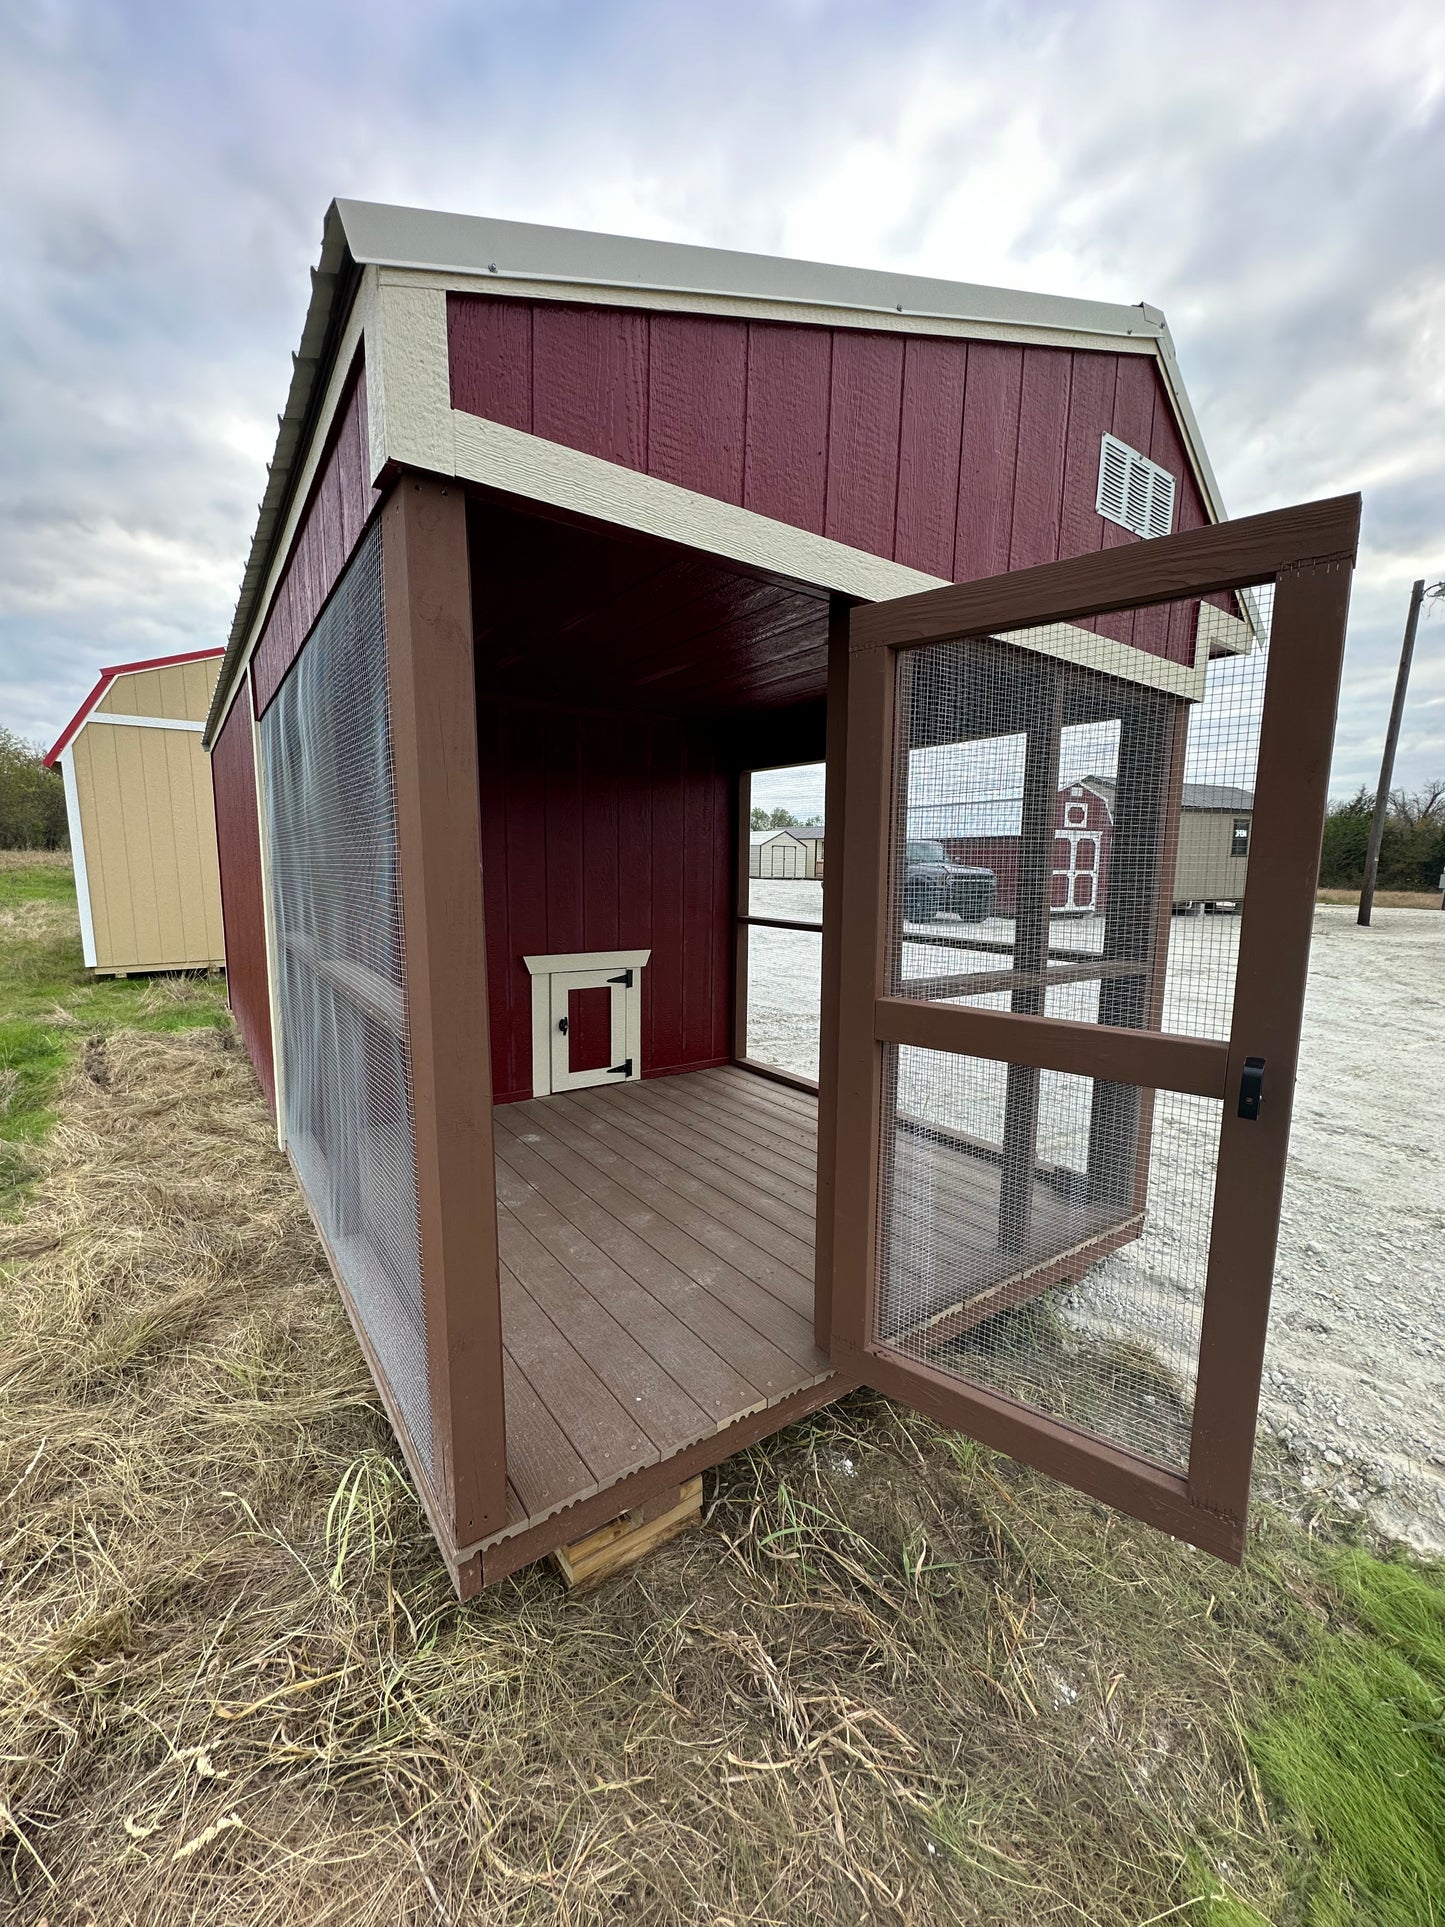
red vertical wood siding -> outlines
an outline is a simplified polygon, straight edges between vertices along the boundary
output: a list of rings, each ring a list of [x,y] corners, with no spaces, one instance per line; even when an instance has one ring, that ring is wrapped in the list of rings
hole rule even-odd
[[[479,716],[484,879],[495,1099],[504,1102],[531,1096],[532,990],[525,955],[651,948],[652,957],[642,976],[642,1064],[645,1077],[727,1062],[729,1052],[732,810],[730,777],[707,732],[676,720],[500,705],[484,699]]]
[[[245,1048],[274,1114],[275,1104],[271,1024],[251,706],[244,689],[233,702],[210,756],[217,832],[229,1003]]]
[[[251,661],[257,716],[264,714],[347,563],[379,495],[369,484],[370,462],[364,368],[359,357],[337,413],[270,612]]]
[[[1108,430],[1178,477],[1176,528],[1198,527],[1209,519],[1183,450],[1166,392],[1150,356],[609,308],[597,309],[456,293],[447,299],[452,405],[946,578],[968,580],[1138,540],[1095,509],[1101,436]],[[1183,607],[1100,619],[1099,629],[1179,662],[1192,661],[1194,610]]]

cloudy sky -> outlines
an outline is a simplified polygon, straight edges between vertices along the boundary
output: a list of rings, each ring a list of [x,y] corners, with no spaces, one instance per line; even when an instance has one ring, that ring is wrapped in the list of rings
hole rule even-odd
[[[691,0],[254,1],[244,8],[30,0],[0,10],[0,722],[34,738],[52,738],[103,663],[225,640],[329,199],[342,194],[905,270],[1163,307],[1231,514],[1360,487],[1367,504],[1335,768],[1336,791],[1373,781],[1410,580],[1445,575],[1445,9],[1435,0],[1050,4]],[[1423,626],[1397,777],[1412,784],[1445,769],[1445,602]]]

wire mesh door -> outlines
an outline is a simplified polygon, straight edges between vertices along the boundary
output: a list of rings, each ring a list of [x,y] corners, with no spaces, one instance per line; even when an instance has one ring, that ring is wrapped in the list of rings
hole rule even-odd
[[[1228,1558],[1241,1550],[1357,509],[1352,499],[1197,532],[856,612],[850,637],[847,846],[844,854],[832,1332],[835,1361],[864,1380]]]

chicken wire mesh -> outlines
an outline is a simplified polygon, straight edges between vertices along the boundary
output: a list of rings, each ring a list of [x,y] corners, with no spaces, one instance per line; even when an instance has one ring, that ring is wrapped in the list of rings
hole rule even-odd
[[[1053,1019],[1228,1038],[1268,653],[1269,591],[1224,608],[1198,601],[901,652],[898,662],[896,782],[885,976],[886,994]],[[1076,1424],[1176,1470],[1184,1469],[1210,1237],[1221,1111],[1218,1101],[934,1050],[890,1048],[884,1076],[880,1256],[873,1336],[882,1346]],[[1164,688],[1121,674],[1120,642],[1197,638],[1199,671]]]
[[[1172,604],[1105,621],[1174,630],[1194,624],[1206,662],[1201,699],[1192,700],[1112,675],[1119,652],[1115,640],[1069,623],[905,652],[899,660],[900,788],[894,831],[894,909],[888,949],[889,993],[1217,1038],[1229,1036],[1240,911],[1244,901],[1272,598],[1270,588],[1251,591],[1246,605],[1256,638],[1237,614],[1206,603]]]
[[[433,1439],[426,1355],[388,694],[380,527],[369,533],[261,723],[288,1147],[370,1344],[422,1463],[431,1471]]]

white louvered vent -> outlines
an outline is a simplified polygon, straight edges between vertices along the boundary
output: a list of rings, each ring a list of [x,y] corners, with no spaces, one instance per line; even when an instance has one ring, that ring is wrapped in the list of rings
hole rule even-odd
[[[1102,439],[1096,508],[1101,515],[1143,537],[1161,536],[1171,532],[1177,481],[1171,473],[1107,432]]]

